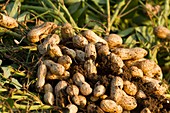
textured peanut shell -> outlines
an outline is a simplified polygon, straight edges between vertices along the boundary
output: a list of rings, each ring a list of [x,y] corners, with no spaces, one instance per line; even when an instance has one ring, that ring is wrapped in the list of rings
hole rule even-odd
[[[12,29],[13,28],[18,27],[18,25],[17,21],[13,18],[5,15],[1,13],[0,14],[0,25],[4,27]]]
[[[85,60],[85,52],[81,50],[75,50],[76,54],[76,59],[81,62],[84,62]]]
[[[97,54],[95,46],[93,43],[89,43],[89,44],[85,46],[85,55],[86,59],[91,59],[95,60],[97,58]]]
[[[83,32],[83,36],[86,37],[89,42],[95,43],[100,42],[104,44],[107,44],[107,42],[96,34],[91,30],[87,30]]]
[[[122,45],[123,41],[121,37],[119,35],[115,34],[111,34],[103,38],[108,42],[108,44],[110,49],[116,48],[114,47],[117,46]]]
[[[77,86],[81,86],[85,81],[85,79],[84,75],[78,72],[76,72],[73,76],[73,78],[72,78],[74,82]]]
[[[97,74],[97,69],[93,60],[91,59],[87,60],[86,60],[84,64],[84,68],[87,73],[89,77],[94,74]]]
[[[87,44],[88,46],[88,40],[86,38],[81,35],[77,35],[73,37],[72,40],[74,46],[78,48],[84,48]]]
[[[41,25],[34,28],[28,32],[27,37],[27,38],[30,42],[35,43],[39,41],[44,38],[56,28],[57,28],[57,25],[51,22],[46,22],[42,24]]]
[[[142,48],[137,47],[133,48],[115,48],[111,51],[117,55],[123,60],[138,59],[144,58],[144,56],[146,56],[148,52],[144,49]]]
[[[78,95],[79,93],[79,88],[75,85],[70,85],[68,86],[67,86],[66,90],[67,94],[71,96]]]
[[[103,108],[103,111],[113,113],[122,113],[123,110],[121,106],[117,105],[116,102],[112,101],[114,100],[105,99],[107,100],[103,100],[100,102],[100,106],[102,110]]]
[[[69,109],[69,113],[77,113],[78,111],[78,107],[77,106],[73,104],[70,104],[65,107]]]
[[[106,89],[103,85],[99,85],[95,87],[93,91],[93,95],[96,97],[98,97],[104,95],[105,91],[106,93]]]
[[[47,83],[44,85],[44,91],[45,93],[49,92],[53,92],[53,88],[51,84]]]
[[[80,89],[81,94],[86,96],[92,93],[92,89],[88,83],[86,82],[85,82],[80,86],[79,90]]]
[[[48,92],[44,94],[44,101],[46,104],[53,105],[54,103],[54,96],[52,92]]]
[[[53,58],[56,57],[58,57],[63,56],[62,52],[59,46],[57,45],[55,45],[49,44],[47,48],[48,55]]]
[[[42,61],[38,68],[37,74],[38,80],[37,78],[36,86],[39,92],[41,89],[42,89],[45,83],[45,79],[47,72],[47,67],[46,66]]]
[[[64,66],[60,65],[62,64],[56,63],[54,61],[50,60],[44,60],[44,64],[45,64],[52,74],[55,74],[60,76],[64,74],[65,70]]]
[[[60,46],[61,49],[63,54],[67,55],[74,59],[76,57],[76,53],[75,50],[69,48],[65,46]]]
[[[68,85],[66,81],[65,81],[62,80],[58,82],[55,87],[55,95],[57,96],[60,91],[65,89]]]
[[[58,58],[58,63],[64,66],[67,71],[69,69],[71,64],[72,64],[72,60],[68,55],[64,55]]]
[[[126,81],[125,80],[123,84],[124,86],[123,87],[125,92],[129,95],[130,95],[134,96],[137,92],[138,91],[137,86],[133,83],[127,80]]]

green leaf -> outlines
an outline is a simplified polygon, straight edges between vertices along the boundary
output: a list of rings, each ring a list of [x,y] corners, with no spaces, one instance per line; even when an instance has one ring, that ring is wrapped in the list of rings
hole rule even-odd
[[[133,34],[127,38],[125,42],[125,44],[127,44],[131,49],[135,44],[136,46],[137,40],[136,42],[137,39],[135,34]]]
[[[13,78],[11,80],[11,84],[15,86],[17,89],[21,89],[22,85],[19,83],[17,79]]]
[[[20,0],[15,0],[15,3],[14,1],[13,6],[9,14],[10,17],[12,17],[16,18],[18,14],[18,11],[21,6]],[[12,2],[11,1],[11,3],[12,3]]]
[[[3,71],[3,77],[5,78],[9,78],[9,77],[11,74],[9,65],[8,67],[1,67]]]
[[[13,105],[14,107],[14,100],[10,98],[9,98],[6,100],[12,109]]]
[[[120,37],[125,37],[132,33],[135,29],[134,27],[130,28],[129,28],[119,32],[118,35],[122,36]]]
[[[80,9],[73,14],[73,18],[74,18],[76,22],[83,13],[84,13],[87,8],[87,6],[85,7]]]
[[[74,4],[73,4],[68,7],[68,9],[70,13],[71,14],[75,13],[78,9],[81,3],[79,2]]]
[[[64,3],[68,5],[71,5],[75,3],[83,1],[84,0],[64,0]]]
[[[25,12],[21,14],[20,14],[18,18],[18,21],[21,22],[23,22],[26,18],[26,20],[30,19],[30,13],[29,12]]]

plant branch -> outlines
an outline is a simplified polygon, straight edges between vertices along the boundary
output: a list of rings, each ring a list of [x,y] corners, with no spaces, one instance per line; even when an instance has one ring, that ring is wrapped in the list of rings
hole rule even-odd
[[[111,25],[110,20],[110,0],[107,0],[107,19],[108,27],[106,31],[106,35],[108,35],[110,31],[110,27],[111,29],[110,25],[111,27],[110,23]]]
[[[108,29],[111,29],[111,25],[112,27],[114,20],[115,22],[117,15],[118,17],[118,14],[120,11],[123,5],[124,7],[125,3],[125,0],[121,0],[118,4],[118,5],[111,19],[110,25]],[[110,31],[109,30],[109,32],[110,32]]]

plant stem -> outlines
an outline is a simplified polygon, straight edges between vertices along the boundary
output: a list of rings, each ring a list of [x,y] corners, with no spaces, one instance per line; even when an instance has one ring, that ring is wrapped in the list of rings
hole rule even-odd
[[[34,105],[30,106],[21,104],[14,103],[15,107],[18,109],[24,109],[24,110],[28,108],[29,106],[29,110],[33,110],[44,109],[52,109],[54,107],[47,105]]]
[[[110,25],[111,27],[110,23],[111,25],[110,20],[110,0],[107,0],[107,19],[108,27],[106,31],[106,35],[109,35],[110,29],[111,28]]]
[[[118,17],[118,14],[120,11],[123,5],[124,7],[125,3],[125,0],[121,0],[118,4],[118,5],[111,19],[110,25],[108,29],[111,29],[111,25],[112,27],[114,20],[115,22],[117,15]],[[109,32],[110,32],[110,31],[109,30]]]
[[[84,2],[88,7],[98,14],[105,18],[106,18],[106,15],[103,14],[94,8],[89,4],[86,2]]]
[[[74,27],[78,27],[71,15],[68,10],[64,4],[59,3],[59,5],[65,12],[69,18],[70,21],[73,26]]]
[[[21,8],[21,10],[29,10],[27,9],[31,10],[29,9],[35,10],[41,12],[45,12],[50,10],[49,15],[52,14],[58,15],[56,16],[59,17],[65,24],[67,21],[64,16],[63,16],[59,10],[54,10],[49,8],[45,8],[40,6],[34,6],[22,5]]]
[[[17,47],[13,47],[9,48],[5,47],[0,47],[0,52],[6,52],[10,50],[11,51],[15,51],[27,49],[34,51],[38,50],[37,49],[37,47],[35,46],[21,46]]]
[[[0,34],[6,33],[17,38],[17,39],[21,39],[23,37],[21,35],[17,33],[2,27],[0,27]]]
[[[164,13],[164,17],[165,21],[162,21],[165,23],[163,24],[168,23],[168,18],[170,9],[169,6],[169,0],[165,0],[165,6]]]

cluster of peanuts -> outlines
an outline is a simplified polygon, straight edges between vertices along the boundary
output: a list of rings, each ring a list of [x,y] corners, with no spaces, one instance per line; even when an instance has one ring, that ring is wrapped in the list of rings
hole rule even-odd
[[[38,45],[38,50],[40,54],[48,56],[47,59],[42,60],[38,68],[37,75],[38,79],[36,85],[39,90],[40,91],[44,90],[44,101],[46,104],[59,106],[68,108],[70,113],[76,113],[83,108],[85,108],[87,113],[91,113],[96,111],[97,108],[102,113],[106,112],[123,113],[129,112],[137,107],[137,99],[143,99],[148,97],[145,93],[151,93],[157,95],[164,95],[169,87],[164,83],[162,83],[162,79],[163,75],[161,69],[154,61],[144,58],[147,54],[147,51],[145,49],[137,47],[131,48],[124,48],[121,46],[123,42],[122,38],[116,34],[111,34],[102,38],[97,35],[91,30],[87,30],[77,34],[69,23],[64,24],[60,29],[60,34],[51,33],[59,27],[51,22],[46,22],[38,27],[36,27],[29,32],[27,36],[28,40],[34,43],[39,41],[45,38],[42,42]],[[98,63],[100,63],[96,59],[100,57],[106,59],[108,63],[105,63],[110,66],[108,70],[112,70],[107,76],[111,76],[110,88],[106,88],[103,84],[100,83],[100,79],[95,85],[90,85],[86,79],[92,79],[96,76],[101,75],[98,72]],[[137,84],[133,81],[133,78],[138,78],[143,82],[140,84],[146,84],[149,89],[144,91],[140,89]],[[77,70],[70,74],[70,71],[73,71],[71,67],[73,65],[82,65],[83,69],[86,73],[82,73]],[[60,104],[61,98],[60,99],[61,94],[67,94],[69,98],[63,98],[68,102]],[[46,80],[58,80],[53,90],[51,83],[46,83]],[[142,113],[152,113],[147,107],[140,111]],[[72,47],[67,47],[65,43],[71,43]],[[69,82],[70,78],[74,82],[70,84]],[[128,72],[130,74],[125,74]]]
[[[86,30],[80,33],[76,33],[72,26],[68,23],[64,24],[63,26],[59,26],[52,22],[45,22],[40,25],[35,27],[27,33],[27,39],[32,43],[38,43],[39,45],[37,47],[40,54],[44,56],[44,58],[39,64],[37,74],[36,88],[38,89],[37,91],[45,93],[43,99],[46,104],[57,106],[63,108],[67,108],[69,111],[69,113],[76,113],[82,110],[86,110],[83,112],[91,113],[98,112],[102,113],[106,112],[113,113],[128,113],[138,107],[138,99],[145,99],[149,94],[165,96],[168,89],[168,85],[162,82],[163,75],[160,67],[153,61],[149,59],[143,58],[147,55],[147,51],[145,49],[137,47],[131,48],[125,48],[121,46],[123,42],[122,38],[116,34],[111,34],[104,37],[105,38],[100,37],[91,30]],[[12,18],[0,13],[1,26],[8,28],[13,28],[18,27],[17,21]],[[111,80],[108,87],[105,86],[100,79],[95,84],[91,84],[88,80],[92,80],[97,76],[106,76],[111,78]],[[134,81],[137,79],[141,82],[140,84],[147,86],[148,90],[144,90]],[[143,110],[139,111],[141,113],[149,113],[153,112],[148,108],[144,106]],[[107,70],[99,68],[100,62],[104,62],[107,61],[105,64],[107,68]],[[84,71],[75,70],[71,67],[76,66],[76,65],[82,67]],[[55,87],[49,82],[51,80],[56,80]],[[62,98],[61,99],[62,95],[67,95],[67,98]],[[105,71],[106,75],[102,75],[101,71]],[[72,46],[67,46],[68,42]],[[59,32],[54,32],[59,29]],[[71,79],[74,82],[70,82]],[[103,61],[99,59],[103,59]]]

